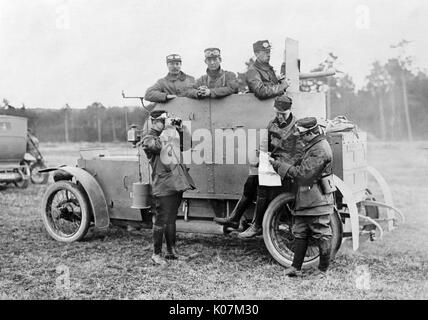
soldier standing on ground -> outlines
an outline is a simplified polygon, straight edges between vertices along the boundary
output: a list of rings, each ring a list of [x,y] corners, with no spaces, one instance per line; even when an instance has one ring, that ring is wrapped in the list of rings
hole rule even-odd
[[[174,155],[177,162],[165,161],[162,152],[165,151],[161,137],[162,132],[166,129],[170,130],[169,126],[165,124],[167,116],[165,111],[159,110],[151,112],[152,128],[148,134],[143,137],[142,142],[142,147],[148,157],[152,172],[151,176],[152,184],[153,205],[151,209],[155,212],[155,217],[153,227],[153,244],[154,248],[152,258],[155,263],[161,265],[166,265],[165,259],[177,259],[181,257],[176,250],[176,221],[178,210],[182,200],[183,192],[190,189],[194,189],[194,183],[188,173],[183,171],[178,171],[180,164],[180,155]],[[162,255],[162,245],[164,234],[166,239],[167,252],[164,259]],[[174,146],[170,151],[174,152]]]
[[[188,75],[181,71],[182,60],[180,55],[176,54],[171,54],[166,57],[166,61],[169,72],[164,78],[158,80],[155,85],[147,89],[145,96],[145,100],[153,102],[160,102],[158,103],[166,102],[179,96],[186,96],[188,90],[193,87],[195,81],[194,77]]]
[[[188,96],[192,98],[202,99],[207,97],[214,98],[221,98],[229,95],[238,93],[239,84],[235,74],[231,72],[221,69],[221,65],[222,60],[220,54],[220,49],[216,48],[208,48],[204,50],[205,60],[207,67],[206,74],[199,78],[196,82],[193,89],[188,92]]]
[[[330,225],[330,216],[334,210],[334,197],[333,193],[335,189],[332,180],[332,150],[326,138],[318,124],[317,119],[313,117],[308,117],[297,121],[296,126],[297,130],[296,134],[300,135],[305,144],[305,153],[302,159],[298,164],[294,165],[286,161],[276,160],[270,160],[273,166],[283,179],[293,180],[297,187],[294,210],[292,212],[294,219],[292,230],[295,240],[294,256],[293,260],[292,267],[286,271],[288,276],[296,276],[301,275],[301,269],[308,245],[308,239],[311,237],[317,241],[320,254],[318,270],[316,274],[324,275],[329,267],[331,250],[331,241],[332,233]],[[324,183],[327,179],[331,183]]]

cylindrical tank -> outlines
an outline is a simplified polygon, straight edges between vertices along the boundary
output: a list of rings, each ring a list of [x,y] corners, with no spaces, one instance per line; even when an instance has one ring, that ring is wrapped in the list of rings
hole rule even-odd
[[[24,157],[26,151],[27,135],[27,118],[22,117],[12,116],[0,115],[0,162],[4,162],[21,161]]]
[[[140,182],[137,182],[133,183],[133,189],[132,194],[133,202],[131,207],[135,209],[146,209],[151,207],[151,185],[146,183]]]

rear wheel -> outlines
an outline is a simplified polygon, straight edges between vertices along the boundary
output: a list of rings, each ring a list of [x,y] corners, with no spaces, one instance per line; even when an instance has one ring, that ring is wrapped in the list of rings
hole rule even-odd
[[[49,173],[39,173],[38,171],[42,169],[46,168],[46,167],[43,162],[36,162],[30,166],[30,172],[31,182],[34,184],[46,184],[48,181],[49,177]]]
[[[91,218],[88,199],[82,187],[74,183],[67,181],[58,181],[50,186],[46,191],[43,197],[41,212],[43,221],[48,234],[57,241],[66,242],[72,242],[80,240],[86,235],[90,224]]]
[[[263,234],[265,245],[272,256],[277,262],[286,267],[290,267],[292,263],[294,255],[294,236],[292,232],[292,225],[293,221],[291,211],[294,201],[294,195],[290,193],[283,193],[276,197],[269,205],[264,217],[263,224]],[[330,224],[332,231],[332,259],[339,249],[342,241],[342,224],[336,210],[331,216],[331,220]],[[309,242],[308,247],[302,268],[310,267],[317,264],[319,259],[319,251],[317,243],[312,238]]]

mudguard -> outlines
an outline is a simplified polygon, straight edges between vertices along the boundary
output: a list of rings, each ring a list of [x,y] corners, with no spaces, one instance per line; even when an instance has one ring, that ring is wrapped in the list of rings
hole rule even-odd
[[[48,172],[57,170],[61,170],[69,173],[74,176],[77,181],[81,184],[89,198],[90,205],[94,217],[95,227],[100,229],[107,228],[109,225],[110,221],[108,212],[108,208],[103,191],[95,178],[91,174],[84,170],[80,168],[68,166],[60,166],[53,168],[48,168],[38,171],[41,172]]]
[[[343,197],[346,201],[347,206],[349,210],[351,225],[352,234],[353,250],[356,251],[359,247],[359,216],[357,206],[353,194],[352,190],[344,183],[345,182],[335,175],[333,175],[334,181],[338,190],[340,191]]]
[[[379,171],[374,168],[375,167],[368,166],[367,168],[367,172],[374,178],[379,185],[383,194],[384,197],[384,201],[387,206],[385,206],[387,209],[387,218],[389,219],[388,224],[388,231],[390,231],[394,228],[393,223],[394,214],[392,210],[397,211],[398,211],[394,206],[393,200],[392,193],[386,181]],[[402,218],[404,217],[405,216],[400,213],[402,212],[399,213]]]

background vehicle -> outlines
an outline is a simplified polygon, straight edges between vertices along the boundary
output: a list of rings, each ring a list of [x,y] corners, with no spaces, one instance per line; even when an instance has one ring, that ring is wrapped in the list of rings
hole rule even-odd
[[[5,185],[12,183],[21,188],[26,188],[28,185],[30,177],[30,167],[24,160],[24,156],[26,151],[27,135],[27,119],[22,117],[0,115],[0,185]]]
[[[212,221],[214,216],[228,216],[240,197],[249,169],[249,161],[255,154],[255,148],[247,147],[248,155],[243,163],[235,162],[228,164],[225,144],[232,143],[234,160],[240,158],[238,144],[247,144],[251,137],[257,140],[260,132],[274,116],[272,107],[273,100],[258,100],[253,94],[231,95],[223,99],[192,100],[185,98],[177,98],[163,105],[143,106],[145,110],[144,123],[154,108],[163,109],[181,118],[193,137],[188,156],[204,161],[191,161],[190,172],[197,186],[197,190],[186,192],[177,224],[178,231],[188,232],[229,234],[230,230],[223,228]],[[150,168],[142,150],[131,156],[109,156],[107,150],[82,151],[76,167],[65,166],[42,170],[46,172],[56,170],[54,177],[55,183],[48,187],[42,201],[42,216],[48,233],[58,241],[70,242],[82,239],[92,223],[97,228],[107,228],[110,224],[151,227],[148,215]],[[360,235],[368,234],[373,239],[382,237],[383,229],[379,222],[385,222],[389,230],[394,227],[394,221],[403,220],[403,216],[393,206],[391,193],[384,180],[376,170],[367,166],[367,142],[365,133],[347,131],[329,134],[329,140],[334,152],[334,163],[333,170],[338,189],[335,194],[337,211],[333,214],[331,225],[333,232],[333,257],[346,237],[352,239],[354,250],[358,250]],[[294,197],[289,193],[284,193],[273,200],[266,211],[263,223],[264,241],[272,257],[282,265],[288,266],[292,263],[294,238],[291,232],[292,219],[290,211]],[[299,92],[299,78],[326,76],[330,72],[311,75],[301,75],[298,68],[298,46],[296,40],[286,39],[285,64],[287,77],[292,81],[287,93],[293,98],[293,113],[299,118],[307,116],[327,117],[324,93]],[[372,174],[381,187],[385,203],[376,202],[368,189],[368,174]],[[318,246],[311,244],[303,265],[308,266],[316,263],[318,256]],[[208,131],[214,139],[208,148],[204,148],[202,133]],[[137,132],[134,128],[130,136],[135,143]],[[247,217],[252,217],[253,207],[246,212]],[[385,212],[381,212],[380,207],[386,208]]]

